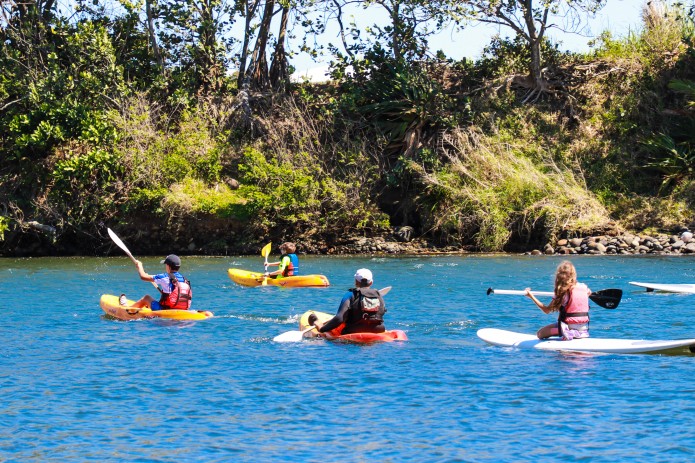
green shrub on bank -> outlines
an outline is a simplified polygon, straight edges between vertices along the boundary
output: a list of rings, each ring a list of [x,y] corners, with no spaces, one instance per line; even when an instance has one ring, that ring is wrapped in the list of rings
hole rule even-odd
[[[544,240],[554,239],[566,231],[578,232],[587,231],[608,221],[608,214],[601,204],[576,178],[572,171],[554,164],[549,155],[544,166],[537,164],[522,153],[529,148],[521,142],[514,144],[502,144],[493,136],[487,136],[473,130],[453,132],[448,140],[453,149],[448,153],[450,163],[439,170],[430,174],[413,162],[409,167],[411,173],[419,181],[426,193],[418,199],[420,211],[426,219],[426,226],[440,234],[444,240],[460,243],[473,242],[481,251],[502,251],[513,237],[528,240],[539,233]]]
[[[162,198],[161,205],[163,210],[168,212],[169,216],[184,214],[203,214],[212,215],[223,218],[242,218],[244,214],[243,206],[247,201],[225,184],[217,184],[210,186],[200,180],[188,178],[183,181],[172,185]]]
[[[241,175],[241,195],[247,199],[246,205],[248,212],[258,230],[265,233],[273,232],[281,235],[298,236],[320,233],[336,236],[367,230],[378,231],[389,226],[388,217],[379,211],[364,197],[359,195],[359,187],[340,181],[326,174],[317,159],[312,162],[309,153],[296,153],[293,161],[288,160],[268,159],[259,150],[246,147],[238,168]]]

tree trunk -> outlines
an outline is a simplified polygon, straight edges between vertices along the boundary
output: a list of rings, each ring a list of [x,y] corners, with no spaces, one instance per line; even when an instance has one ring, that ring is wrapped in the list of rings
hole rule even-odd
[[[270,81],[273,88],[280,91],[287,93],[289,86],[289,77],[287,56],[285,50],[286,35],[289,16],[289,7],[283,7],[279,35],[270,70]]]
[[[212,2],[205,0],[200,4],[200,15],[198,53],[196,60],[198,69],[198,73],[201,85],[205,93],[218,90],[221,85],[220,79],[221,75],[221,67],[218,61],[216,53],[216,33]]]
[[[148,33],[149,34],[154,56],[157,63],[159,67],[163,70],[164,68],[164,64],[159,47],[157,41],[154,28],[154,20],[151,9],[151,0],[145,0],[146,15],[147,19]]]
[[[251,86],[257,90],[268,90],[270,87],[270,83],[268,67],[266,55],[266,48],[269,35],[271,21],[274,14],[273,10],[274,8],[275,0],[266,0],[266,3],[252,59],[252,65]]]
[[[392,40],[392,45],[395,61],[399,62],[401,58],[401,49],[400,45],[401,35],[402,30],[401,23],[402,19],[399,17],[400,11],[400,3],[397,1],[395,1],[391,13],[391,19],[393,27]]]
[[[542,66],[541,45],[545,31],[549,9],[546,5],[540,31],[538,30],[534,19],[533,4],[533,0],[523,0],[524,5],[523,10],[528,36],[528,41],[531,53],[531,61],[529,70],[531,79],[532,79],[536,88],[542,87]]]
[[[542,76],[542,66],[541,45],[540,40],[535,40],[530,43],[531,55],[530,72],[530,76],[533,81],[538,88],[540,86],[543,79]]]
[[[251,23],[260,0],[254,0],[250,6],[249,0],[246,0],[244,4],[245,12],[245,23],[244,36],[239,65],[239,70],[237,80],[237,85],[240,90],[242,88],[247,70],[246,68],[248,56],[249,46],[251,38]]]

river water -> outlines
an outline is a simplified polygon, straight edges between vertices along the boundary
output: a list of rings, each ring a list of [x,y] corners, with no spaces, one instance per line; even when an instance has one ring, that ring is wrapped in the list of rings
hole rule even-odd
[[[0,333],[0,462],[100,461],[177,462],[281,461],[314,462],[483,462],[570,461],[612,462],[638,458],[652,462],[691,462],[695,457],[695,358],[688,356],[638,355],[583,355],[499,348],[486,345],[475,336],[479,328],[494,327],[531,333],[553,321],[524,296],[486,296],[486,288],[551,290],[558,257],[454,256],[398,258],[348,257],[304,257],[301,263],[303,273],[322,273],[332,281],[329,288],[284,289],[275,287],[242,288],[229,281],[226,271],[231,267],[262,271],[262,257],[254,257],[184,258],[182,272],[193,281],[195,308],[214,311],[215,318],[198,322],[144,321],[122,322],[105,318],[99,306],[99,295],[125,293],[132,299],[152,291],[127,258],[58,258],[0,259],[0,300],[4,309]],[[667,339],[694,337],[695,296],[648,293],[627,282],[695,283],[695,259],[687,257],[572,257],[582,281],[592,289],[621,288],[626,292],[618,309],[608,310],[592,305],[592,337]],[[311,308],[333,313],[359,267],[372,269],[376,287],[394,286],[387,297],[387,328],[406,330],[409,342],[355,345],[315,341],[279,344],[272,337],[296,328],[299,315]],[[162,268],[156,258],[143,258],[146,271],[157,274]]]

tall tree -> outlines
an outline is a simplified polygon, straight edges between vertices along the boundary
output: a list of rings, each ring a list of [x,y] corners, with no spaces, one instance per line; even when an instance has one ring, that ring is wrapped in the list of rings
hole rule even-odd
[[[147,29],[154,56],[157,63],[161,69],[164,69],[164,60],[159,47],[155,27],[155,18],[153,8],[152,6],[153,0],[145,0],[145,9],[147,25]]]
[[[365,44],[350,43],[349,38],[355,40],[365,40],[361,33],[354,24],[348,25],[345,20],[345,12],[352,11],[355,7],[363,9],[366,17],[374,8],[383,10],[387,14],[388,21],[385,25],[375,24],[367,30],[376,42],[370,46],[389,50],[395,60],[408,59],[419,59],[425,56],[428,51],[427,38],[441,29],[444,23],[452,19],[446,6],[450,4],[445,0],[324,0],[323,5],[323,11],[326,16],[338,24],[340,37],[345,51],[353,58],[364,50]]]
[[[240,0],[237,7],[244,19],[244,35],[242,41],[242,46],[239,59],[239,69],[237,79],[237,87],[242,88],[246,76],[248,55],[253,32],[252,22],[256,14],[256,11],[260,3],[260,0]]]
[[[236,41],[231,34],[231,27],[235,21],[236,7],[225,0],[160,0],[158,17],[161,24],[159,35],[161,42],[166,47],[173,65],[182,76],[183,80],[191,83],[193,90],[205,92],[215,92],[220,90],[224,84],[225,71],[231,55],[230,49]]]
[[[266,0],[264,8],[250,65],[248,70],[251,87],[258,90],[266,90],[270,88],[270,80],[266,52],[268,42],[270,34],[270,28],[273,17],[275,13],[274,8],[275,4],[275,0]]]
[[[288,59],[285,47],[287,36],[287,31],[290,9],[289,4],[282,6],[282,12],[278,37],[269,73],[270,83],[274,89],[286,92],[288,90],[289,80]]]
[[[510,28],[528,44],[530,52],[530,61],[527,85],[532,89],[540,91],[546,89],[547,85],[542,75],[543,59],[541,52],[541,46],[549,29],[554,28],[567,32],[578,32],[583,25],[585,16],[594,14],[604,6],[607,0],[467,0],[463,3],[458,5],[452,10],[457,17],[459,13],[469,20],[498,25]]]

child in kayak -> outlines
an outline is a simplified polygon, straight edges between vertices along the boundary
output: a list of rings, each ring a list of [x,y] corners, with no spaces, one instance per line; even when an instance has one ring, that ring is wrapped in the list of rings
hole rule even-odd
[[[378,290],[371,287],[373,280],[372,272],[364,268],[356,271],[355,277],[355,288],[350,289],[343,297],[336,315],[330,320],[323,324],[310,319],[309,323],[315,325],[319,333],[330,332],[335,335],[366,332],[371,333],[381,333],[385,331],[383,317],[386,312],[384,301]]]
[[[296,245],[291,242],[285,242],[280,246],[281,256],[280,261],[266,264],[266,272],[267,272],[267,266],[278,265],[278,270],[267,274],[265,275],[272,278],[281,278],[289,276],[295,276],[299,275],[299,264],[297,255],[295,254],[296,250]]]
[[[560,336],[564,340],[571,340],[575,338],[584,338],[589,337],[589,296],[591,292],[585,284],[577,282],[577,276],[575,267],[570,261],[564,261],[558,266],[555,277],[554,297],[548,306],[540,302],[531,292],[530,288],[525,289],[527,297],[531,298],[536,305],[546,314],[557,311],[559,315],[557,322],[546,326],[537,331],[537,336],[540,340],[555,336]]]
[[[159,302],[149,295],[146,295],[132,305],[132,307],[139,308],[147,307],[154,311],[166,309],[171,309],[188,310],[191,304],[192,292],[190,282],[178,272],[181,265],[181,261],[179,257],[173,254],[168,256],[159,263],[165,264],[165,272],[155,275],[149,275],[144,271],[142,262],[137,259],[136,264],[141,280],[156,283],[161,294]],[[125,305],[125,295],[121,295],[120,300],[121,305]]]

